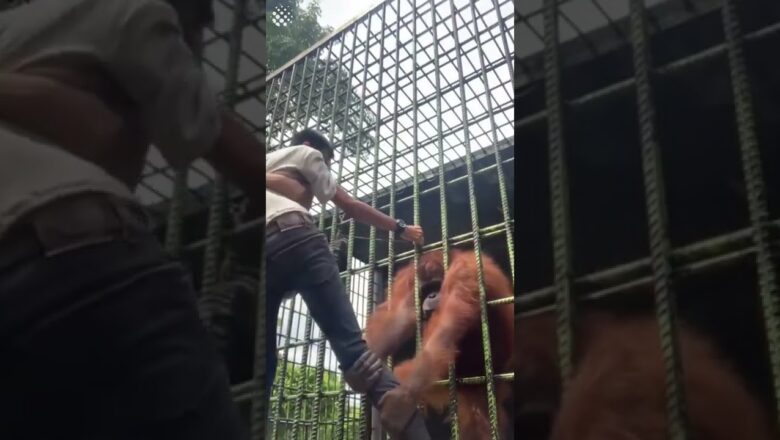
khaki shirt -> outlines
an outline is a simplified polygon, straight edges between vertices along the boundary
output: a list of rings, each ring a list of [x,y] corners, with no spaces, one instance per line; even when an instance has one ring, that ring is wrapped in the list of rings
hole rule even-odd
[[[14,71],[43,61],[76,59],[97,61],[138,106],[144,116],[151,139],[171,166],[181,168],[208,152],[215,144],[221,129],[221,122],[218,104],[190,50],[183,41],[176,12],[163,0],[38,0],[0,13],[0,71]],[[71,154],[44,140],[12,128],[0,122],[0,237],[18,219],[30,211],[60,197],[87,191],[103,192],[134,200],[130,189],[98,167]]]
[[[307,181],[315,197],[324,204],[333,198],[337,189],[337,184],[324,161],[322,154],[317,150],[305,145],[300,145],[277,150],[266,155],[266,172],[272,172],[283,169],[292,169],[298,171]],[[266,225],[281,214],[296,211],[308,214],[308,210],[296,202],[272,191],[266,189]]]

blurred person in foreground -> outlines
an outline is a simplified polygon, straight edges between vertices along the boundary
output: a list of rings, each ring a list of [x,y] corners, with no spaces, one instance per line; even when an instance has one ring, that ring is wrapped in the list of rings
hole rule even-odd
[[[231,113],[221,108],[193,54],[205,27],[214,19],[210,0],[36,0],[11,7],[0,3],[0,360],[0,439],[247,439],[248,433],[231,398],[226,368],[198,317],[195,293],[182,266],[168,257],[154,236],[147,215],[133,193],[139,183],[150,144],[154,144],[172,167],[182,169],[201,156],[254,199],[262,200],[264,148]]]

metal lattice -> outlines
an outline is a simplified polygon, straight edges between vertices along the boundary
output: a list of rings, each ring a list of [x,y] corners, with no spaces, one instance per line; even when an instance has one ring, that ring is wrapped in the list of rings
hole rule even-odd
[[[394,217],[422,225],[426,232],[426,247],[418,250],[389,234],[349,221],[343,221],[332,206],[314,205],[312,212],[319,215],[319,224],[343,258],[342,277],[361,326],[392,279],[394,265],[416,262],[421,252],[470,242],[478,253],[487,251],[504,264],[506,273],[513,275],[513,139],[512,60],[513,5],[510,1],[390,0],[381,3],[268,76],[268,150],[284,147],[294,132],[308,126],[324,132],[336,147],[332,169],[345,191]],[[371,426],[368,401],[345,387],[327,342],[309,315],[300,297],[283,302],[278,329],[278,353],[280,361],[271,401],[269,438],[381,438],[375,418]],[[469,378],[487,386],[493,438],[497,438],[496,405],[493,380],[511,380],[511,374],[491,379]],[[451,427],[457,439],[457,417]],[[483,291],[483,316],[491,305],[485,304]]]
[[[229,212],[241,201],[241,195],[220,176],[202,159],[197,160],[186,170],[178,172],[167,166],[157,150],[152,148],[147,160],[142,181],[135,193],[153,215],[170,254],[182,258],[193,272],[195,284],[201,292],[201,313],[205,323],[220,344],[226,330],[221,320],[235,312],[235,289],[250,289],[256,309],[246,311],[248,316],[265,317],[264,268],[262,264],[262,231],[257,227],[261,222],[241,226],[235,221],[231,222]],[[225,107],[231,109],[264,145],[266,56],[265,39],[265,2],[253,0],[216,0],[214,4],[215,22],[205,33],[203,41],[196,54],[210,83]],[[255,324],[256,331],[250,337],[254,342],[253,355],[243,360],[249,372],[246,376],[230,374],[241,378],[233,387],[235,399],[250,426],[252,439],[265,439],[267,410],[263,391],[265,380],[265,327]],[[245,277],[238,279],[238,287],[228,284],[240,273],[229,268],[252,265],[252,261],[233,262],[235,252],[229,238],[240,231],[251,234],[256,263]],[[250,321],[245,315],[235,319]]]
[[[214,0],[215,24],[205,30],[201,61],[209,82],[222,101],[230,104],[240,118],[257,136],[264,135],[265,79],[267,75],[265,39],[265,2],[254,0],[242,2],[235,0]],[[135,194],[156,216],[158,220],[163,221],[176,192],[176,174],[166,163],[157,150],[153,148],[147,159],[142,181]],[[199,158],[190,168],[185,180],[186,186],[179,184],[177,188],[186,189],[181,196],[184,216],[202,211],[210,205],[210,193],[216,178],[215,172],[205,160]],[[240,8],[241,14],[235,14]]]
[[[532,0],[520,2],[516,17],[515,92],[518,117],[515,122],[516,142],[528,148],[519,164],[521,192],[518,199],[524,212],[543,213],[520,224],[519,249],[541,249],[541,253],[520,254],[520,264],[529,276],[521,277],[517,302],[518,318],[552,310],[557,316],[557,347],[563,386],[576,367],[576,326],[578,303],[612,300],[616,294],[652,293],[664,364],[668,439],[688,439],[688,421],[676,327],[679,300],[689,305],[699,300],[684,296],[678,285],[693,286],[697,278],[754,260],[753,274],[740,272],[746,287],[755,290],[763,320],[770,372],[775,404],[780,401],[780,354],[776,238],[777,196],[769,188],[777,166],[775,150],[759,141],[777,141],[770,127],[776,123],[776,83],[766,80],[762,71],[777,72],[778,65],[758,64],[745,54],[752,47],[777,45],[780,31],[780,9],[761,1],[701,0]],[[714,142],[712,156],[690,158],[706,149],[696,143]],[[734,293],[730,301],[745,302],[746,292]],[[681,117],[682,108],[700,110]],[[757,90],[764,90],[769,96],[758,99]],[[754,275],[758,284],[749,285]]]

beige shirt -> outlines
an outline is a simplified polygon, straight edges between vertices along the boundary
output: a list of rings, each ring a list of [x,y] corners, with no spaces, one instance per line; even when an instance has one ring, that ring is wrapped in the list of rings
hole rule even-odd
[[[271,172],[283,169],[293,169],[299,172],[309,184],[313,194],[320,202],[324,204],[333,198],[337,189],[337,184],[324,161],[322,154],[317,150],[305,145],[282,148],[282,149],[266,154],[266,171]],[[307,209],[296,202],[270,190],[266,189],[266,224],[282,214],[295,211],[308,213]]]
[[[138,105],[145,116],[152,141],[172,167],[180,168],[206,153],[215,143],[221,129],[221,119],[215,95],[210,89],[190,50],[183,41],[177,15],[170,5],[161,0],[38,0],[0,13],[0,71],[13,71],[38,62],[53,59],[86,58],[99,62]],[[31,210],[60,197],[86,191],[104,192],[135,200],[130,189],[98,167],[64,151],[45,141],[5,125],[0,120],[0,236],[17,220]]]

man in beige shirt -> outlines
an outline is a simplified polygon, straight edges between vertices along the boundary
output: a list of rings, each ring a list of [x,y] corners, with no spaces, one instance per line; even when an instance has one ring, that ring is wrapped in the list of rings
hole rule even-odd
[[[168,258],[150,230],[147,217],[132,192],[139,181],[150,143],[155,145],[172,166],[182,168],[201,156],[258,201],[264,186],[264,147],[228,112],[221,110],[190,50],[214,15],[209,0],[37,0],[7,9],[0,3],[0,360],[0,439],[243,439],[249,437],[231,399],[225,367],[198,318],[194,291],[182,266]]]
[[[313,318],[327,338],[344,374],[345,381],[357,392],[366,394],[372,404],[380,410],[381,420],[388,431],[407,440],[425,440],[430,439],[423,420],[415,406],[416,402],[398,400],[398,392],[389,393],[400,385],[390,370],[376,355],[369,351],[340,277],[338,265],[330,249],[325,235],[317,228],[308,212],[314,196],[323,204],[333,201],[347,216],[385,231],[393,231],[402,239],[422,244],[424,238],[422,228],[416,225],[407,225],[401,220],[395,220],[367,204],[348,195],[337,183],[329,169],[333,151],[329,141],[315,130],[305,129],[293,135],[288,147],[266,154],[266,229],[267,313],[266,317],[267,377],[273,378],[276,366],[276,329],[278,312],[285,293],[289,291],[300,292]],[[270,395],[270,380],[266,395]],[[295,188],[296,181],[301,187]]]

